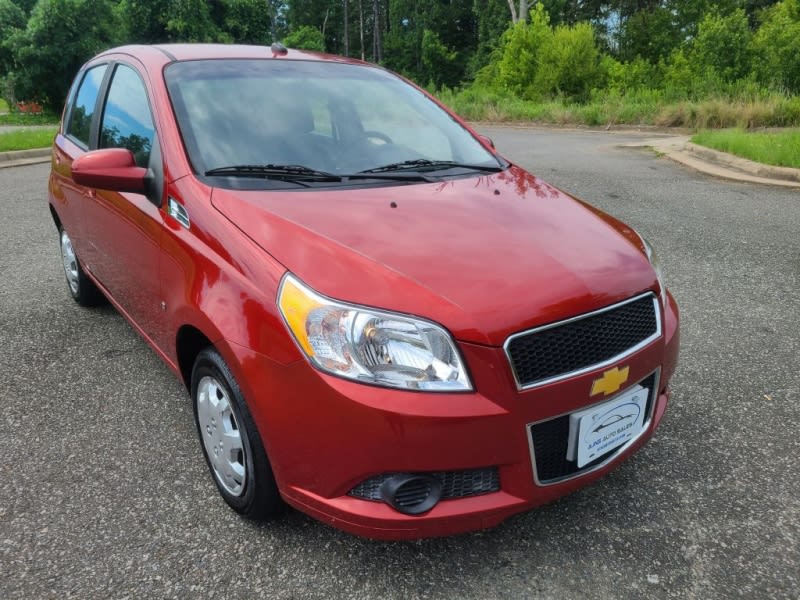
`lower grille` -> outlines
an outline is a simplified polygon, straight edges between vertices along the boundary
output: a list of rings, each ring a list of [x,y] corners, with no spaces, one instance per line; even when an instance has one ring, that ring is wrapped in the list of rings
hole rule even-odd
[[[500,490],[498,469],[494,467],[460,471],[449,471],[424,473],[440,481],[442,488],[441,499],[461,498],[495,492]],[[382,501],[381,484],[398,473],[385,473],[366,480],[351,490],[348,495],[368,500]]]
[[[622,449],[617,447],[580,468],[577,467],[577,463],[567,459],[567,455],[569,431],[569,414],[538,423],[530,426],[536,474],[539,483],[548,483],[579,475],[602,463]],[[650,390],[645,412],[645,423],[649,420],[656,395],[657,373],[654,373],[639,383]]]

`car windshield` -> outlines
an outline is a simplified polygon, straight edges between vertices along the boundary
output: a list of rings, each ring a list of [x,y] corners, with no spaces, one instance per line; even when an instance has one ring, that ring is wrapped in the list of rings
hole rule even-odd
[[[176,116],[193,168],[201,174],[241,177],[276,176],[280,167],[291,167],[293,179],[298,180],[297,167],[339,176],[368,172],[381,173],[417,170],[438,176],[453,176],[501,169],[504,165],[446,112],[415,88],[385,70],[375,67],[329,62],[267,59],[179,61],[166,68],[165,77]]]

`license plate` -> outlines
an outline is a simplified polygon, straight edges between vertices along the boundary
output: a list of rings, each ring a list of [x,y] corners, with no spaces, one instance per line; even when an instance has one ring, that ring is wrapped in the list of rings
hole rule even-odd
[[[640,434],[644,426],[646,404],[649,394],[649,390],[640,386],[636,386],[614,399],[570,415],[570,424],[567,455],[568,460],[577,462],[578,469],[610,451],[623,445]]]

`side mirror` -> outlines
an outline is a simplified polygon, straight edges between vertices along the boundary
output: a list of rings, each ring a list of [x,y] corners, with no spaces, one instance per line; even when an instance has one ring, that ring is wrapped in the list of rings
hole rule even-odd
[[[148,170],[137,166],[134,155],[130,150],[122,148],[109,148],[91,151],[77,158],[72,164],[72,177],[75,182],[84,186],[121,192],[145,193]]]
[[[496,149],[492,139],[487,136],[482,135],[478,133],[478,138],[492,149]]]

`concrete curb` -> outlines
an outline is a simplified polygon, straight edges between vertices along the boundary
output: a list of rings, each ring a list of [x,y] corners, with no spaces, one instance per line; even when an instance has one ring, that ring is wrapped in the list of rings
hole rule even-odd
[[[800,183],[800,169],[766,165],[709,148],[697,145],[691,142],[687,142],[685,149],[696,157],[759,177],[771,179],[778,179]]]
[[[0,168],[5,168],[40,163],[49,162],[51,154],[51,147],[46,148],[15,151],[0,152]]]
[[[800,189],[800,170],[766,165],[700,146],[691,143],[689,136],[651,139],[624,145],[622,147],[650,147],[656,152],[674,161],[706,174],[725,179],[742,182]]]

